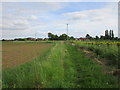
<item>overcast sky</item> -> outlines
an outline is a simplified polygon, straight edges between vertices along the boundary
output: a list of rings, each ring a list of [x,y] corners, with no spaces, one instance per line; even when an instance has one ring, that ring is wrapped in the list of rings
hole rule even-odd
[[[0,9],[3,13],[2,14],[2,21],[3,19],[2,25],[0,25],[1,28],[2,26],[2,38],[9,39],[17,38],[22,37],[35,37],[35,33],[37,33],[37,37],[47,38],[47,33],[50,32],[59,35],[63,33],[66,33],[66,25],[68,22],[69,26],[69,35],[72,36],[79,38],[79,37],[83,37],[87,34],[89,34],[92,36],[97,36],[95,35],[101,36],[99,35],[104,35],[104,32],[106,29],[111,30],[109,29],[114,30],[115,36],[118,36],[118,9],[117,2],[60,2],[62,3],[58,2],[54,3],[54,2],[29,2],[28,3],[22,2],[4,2],[6,3],[2,3],[2,9]]]

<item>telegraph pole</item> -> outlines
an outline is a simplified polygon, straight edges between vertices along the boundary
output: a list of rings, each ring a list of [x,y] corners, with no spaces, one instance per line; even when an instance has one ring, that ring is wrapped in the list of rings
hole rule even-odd
[[[67,42],[68,40],[68,24],[66,24],[67,26]]]
[[[35,34],[35,41],[36,39],[36,32]]]

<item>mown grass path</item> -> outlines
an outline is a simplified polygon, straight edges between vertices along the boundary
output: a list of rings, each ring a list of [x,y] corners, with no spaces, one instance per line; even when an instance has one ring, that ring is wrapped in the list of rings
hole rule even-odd
[[[82,52],[78,51],[76,46],[72,46],[70,43],[66,42],[59,42],[61,43],[56,43],[45,55],[36,59],[29,63],[24,64],[15,68],[9,69],[3,72],[3,87],[6,88],[10,87],[15,88],[116,88],[117,86],[117,79],[110,75],[107,75],[101,71],[102,67],[98,65],[94,62],[92,60],[88,59],[84,56]]]

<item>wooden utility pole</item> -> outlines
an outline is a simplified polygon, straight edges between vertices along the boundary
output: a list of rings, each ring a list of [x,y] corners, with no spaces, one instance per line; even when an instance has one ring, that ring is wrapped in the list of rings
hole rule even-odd
[[[67,26],[67,42],[68,40],[68,24],[66,24]]]
[[[36,39],[36,32],[35,34],[35,41]]]

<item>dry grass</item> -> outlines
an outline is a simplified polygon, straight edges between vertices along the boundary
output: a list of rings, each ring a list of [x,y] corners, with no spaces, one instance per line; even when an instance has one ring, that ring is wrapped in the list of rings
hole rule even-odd
[[[38,56],[39,56],[48,49],[51,45],[52,44],[46,43],[19,43],[15,42],[17,43],[3,43],[2,46],[3,46],[2,49],[2,61],[3,69],[6,68],[14,67],[14,66],[28,62],[34,59]]]

